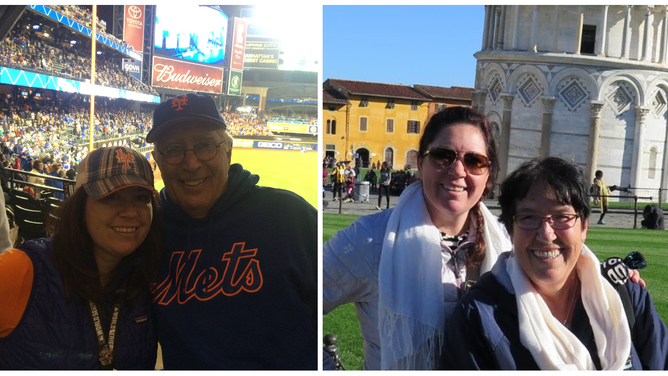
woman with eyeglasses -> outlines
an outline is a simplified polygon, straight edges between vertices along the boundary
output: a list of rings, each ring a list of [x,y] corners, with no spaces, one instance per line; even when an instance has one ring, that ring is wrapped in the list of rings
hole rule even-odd
[[[491,269],[500,253],[512,249],[507,233],[482,202],[482,198],[495,182],[498,166],[495,144],[487,119],[470,108],[452,107],[438,112],[429,120],[420,139],[418,164],[420,180],[406,188],[394,208],[356,220],[352,225],[336,234],[324,246],[323,276],[324,314],[346,303],[355,303],[364,339],[365,369],[433,369],[438,366],[446,319],[465,290],[481,274]]]
[[[500,256],[490,273],[485,274],[460,301],[449,319],[442,358],[445,369],[510,370],[664,370],[668,367],[668,330],[658,314],[650,296],[641,284],[625,281],[624,264],[608,259],[601,265],[592,251],[585,245],[590,215],[588,188],[580,168],[560,158],[550,157],[526,162],[504,180],[499,198],[501,209],[500,219],[511,235],[513,250]]]

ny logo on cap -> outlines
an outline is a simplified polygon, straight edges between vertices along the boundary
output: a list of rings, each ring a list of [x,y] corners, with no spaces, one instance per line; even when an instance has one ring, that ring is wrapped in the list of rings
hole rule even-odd
[[[183,95],[182,96],[178,96],[173,98],[171,101],[171,106],[172,108],[177,107],[175,111],[178,111],[183,110],[183,106],[189,105],[188,104],[188,100],[187,96]]]
[[[131,168],[129,164],[131,163],[135,164],[135,160],[133,155],[129,153],[127,154],[123,153],[123,150],[119,149],[116,149],[116,158],[118,163],[122,163],[123,165],[123,170],[127,170],[131,169]]]

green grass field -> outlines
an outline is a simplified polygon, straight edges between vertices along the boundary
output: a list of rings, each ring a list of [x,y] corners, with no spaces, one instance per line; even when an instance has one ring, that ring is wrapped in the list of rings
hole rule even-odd
[[[635,250],[643,252],[649,266],[641,271],[642,278],[646,281],[648,289],[659,313],[665,322],[668,318],[668,276],[665,272],[665,268],[668,263],[668,253],[666,249],[668,242],[668,231],[660,231],[636,229],[621,229],[589,227],[586,243],[601,260],[614,256],[624,257],[630,252]],[[349,304],[337,308],[323,318],[323,335],[332,333],[337,335],[339,339],[338,345],[341,358],[346,369],[352,370],[361,369],[363,362],[362,340],[358,322],[353,304]],[[327,241],[333,234],[353,222],[358,216],[350,215],[323,214],[323,242]]]
[[[234,148],[232,152],[232,163],[240,163],[247,170],[260,176],[259,185],[289,190],[299,195],[312,205],[317,208],[319,204],[318,185],[319,173],[318,152],[312,151],[303,153],[299,151]],[[165,185],[160,179],[154,186],[159,192]]]

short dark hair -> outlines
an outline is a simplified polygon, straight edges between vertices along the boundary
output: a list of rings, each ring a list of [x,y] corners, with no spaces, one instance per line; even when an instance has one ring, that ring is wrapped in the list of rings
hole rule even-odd
[[[591,210],[589,204],[588,188],[581,168],[563,159],[556,157],[548,157],[543,159],[538,158],[527,161],[509,175],[503,182],[500,189],[499,202],[502,211],[499,219],[505,226],[509,233],[512,233],[513,222],[518,202],[525,198],[532,186],[542,181],[551,189],[559,203],[572,206],[583,222],[589,217]]]

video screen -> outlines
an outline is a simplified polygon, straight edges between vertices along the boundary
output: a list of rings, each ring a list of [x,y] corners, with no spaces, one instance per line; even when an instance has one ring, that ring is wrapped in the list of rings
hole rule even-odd
[[[226,41],[228,24],[228,16],[220,10],[207,6],[190,5],[180,2],[178,6],[156,5],[156,16],[154,54],[158,56],[220,66],[224,66]]]

